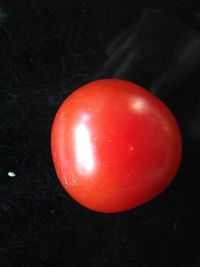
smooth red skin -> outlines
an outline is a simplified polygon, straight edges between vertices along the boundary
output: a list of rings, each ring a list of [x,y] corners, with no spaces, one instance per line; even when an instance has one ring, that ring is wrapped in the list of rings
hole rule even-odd
[[[181,159],[182,149],[181,135],[176,121],[173,115],[166,105],[148,91],[137,85],[127,81],[112,79],[106,79],[92,82],[83,86],[70,95],[63,103],[57,113],[53,125],[51,138],[52,154],[57,174],[65,190],[78,202],[88,208],[99,212],[112,213],[123,211],[136,207],[150,200],[160,194],[172,181],[177,171]]]

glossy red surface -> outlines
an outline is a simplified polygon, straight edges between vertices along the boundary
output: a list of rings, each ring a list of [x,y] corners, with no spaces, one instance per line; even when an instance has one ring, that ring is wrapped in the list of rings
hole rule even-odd
[[[127,81],[111,79],[93,81],[78,89],[65,100],[57,112],[52,129],[51,142],[53,159],[57,174],[63,186],[72,197],[84,206],[95,211],[111,213],[127,210],[138,206],[152,199],[162,192],[172,181],[177,171],[181,158],[182,145],[180,133],[174,116],[164,103],[146,90],[139,86]]]

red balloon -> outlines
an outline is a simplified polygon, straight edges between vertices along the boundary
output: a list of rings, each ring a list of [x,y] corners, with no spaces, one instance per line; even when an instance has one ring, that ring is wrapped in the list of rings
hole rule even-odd
[[[172,181],[179,167],[182,151],[182,145],[180,131],[174,116],[165,104],[145,89],[133,83],[127,81],[114,79],[105,79],[91,82],[81,87],[70,95],[63,103],[56,114],[53,124],[51,138],[52,155],[56,171],[61,183],[67,192],[78,202],[84,206],[95,211],[109,213],[121,212],[138,206],[149,201],[161,193]]]

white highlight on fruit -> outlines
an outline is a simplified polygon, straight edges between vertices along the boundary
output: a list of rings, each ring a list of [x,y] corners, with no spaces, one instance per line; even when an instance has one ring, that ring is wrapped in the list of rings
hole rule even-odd
[[[80,123],[77,127],[75,131],[76,156],[76,159],[78,164],[79,170],[83,175],[87,173],[92,171],[94,167],[94,160],[92,146],[92,142],[89,131],[84,123]]]
[[[134,99],[133,103],[132,104],[132,108],[137,111],[140,112],[142,112],[145,108],[145,103],[143,99],[137,98],[139,99]]]

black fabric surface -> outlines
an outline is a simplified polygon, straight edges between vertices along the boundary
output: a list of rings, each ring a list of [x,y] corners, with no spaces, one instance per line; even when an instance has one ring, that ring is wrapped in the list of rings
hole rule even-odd
[[[199,161],[200,137],[200,10],[194,1],[107,1],[71,1],[67,0],[13,1],[0,2],[0,263],[0,267],[43,266],[110,266],[163,267],[167,266],[184,267],[200,266],[200,202],[199,185],[200,174]],[[52,122],[59,105],[70,93],[81,85],[94,79],[111,77],[126,79],[144,86],[164,101],[174,113],[180,126],[183,138],[183,158],[180,169],[172,185],[156,199],[134,210],[113,215],[96,213],[82,207],[70,198],[61,186],[55,174],[50,151],[50,134]]]

